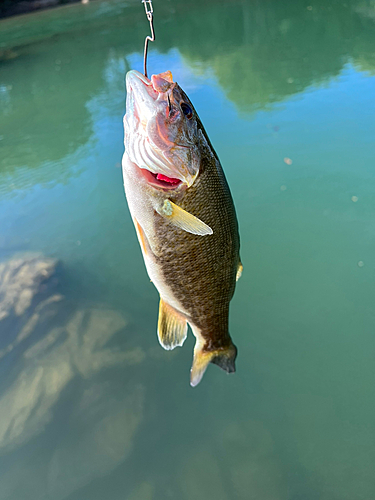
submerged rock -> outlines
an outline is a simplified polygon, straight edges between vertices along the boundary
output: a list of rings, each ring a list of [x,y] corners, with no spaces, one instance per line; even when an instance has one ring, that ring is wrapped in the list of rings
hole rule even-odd
[[[127,325],[121,314],[115,310],[95,309],[78,310],[71,316],[70,311],[64,321],[55,323],[55,317],[51,325],[50,318],[39,318],[32,333],[38,334],[38,330],[48,330],[47,334],[23,352],[21,365],[22,369],[18,376],[8,388],[5,394],[0,396],[0,454],[18,446],[40,432],[53,417],[52,409],[69,383],[77,376],[88,380],[103,369],[121,365],[130,367],[141,363],[145,356],[143,351],[138,347],[124,351],[106,346],[110,340]],[[91,399],[86,396],[85,401]]]
[[[53,417],[52,409],[58,400],[62,392],[76,376],[88,379],[103,369],[122,364],[133,366],[144,360],[144,352],[138,347],[124,351],[107,346],[116,333],[124,329],[127,323],[121,313],[101,307],[80,309],[66,301],[62,295],[55,293],[49,283],[56,271],[57,260],[33,254],[18,256],[0,264],[0,338],[3,347],[0,351],[0,359],[7,355],[22,343],[14,364],[14,372],[19,367],[20,371],[4,394],[0,394],[0,455],[20,445],[42,431],[44,427]]]
[[[0,322],[10,315],[21,316],[31,305],[33,299],[40,291],[42,283],[52,276],[55,271],[57,260],[33,254],[27,254],[22,256],[16,257],[6,262],[0,263]]]
[[[54,316],[57,312],[57,303],[61,301],[63,297],[59,294],[52,293],[53,287],[47,286],[52,283],[51,277],[55,274],[58,261],[55,259],[44,257],[39,254],[26,254],[17,256],[5,262],[0,263],[0,359],[10,352],[23,341],[29,337],[39,324],[43,322],[45,318]]]
[[[58,294],[50,284],[56,281],[56,260],[34,255],[24,255],[0,264],[0,417],[0,457],[4,459],[17,452],[17,464],[0,473],[1,488],[10,493],[9,497],[34,499],[42,496],[59,500],[101,476],[108,474],[131,456],[135,438],[144,417],[145,390],[134,370],[145,360],[145,352],[131,340],[123,350],[117,339],[127,333],[128,323],[122,312],[111,309],[106,304],[84,305]],[[32,440],[37,443],[36,456],[40,447],[45,450],[38,460],[30,459],[30,453],[23,454],[21,448],[27,443],[33,448]],[[152,498],[154,488],[146,483],[140,486],[139,492],[145,500]],[[20,482],[19,477],[33,478]]]

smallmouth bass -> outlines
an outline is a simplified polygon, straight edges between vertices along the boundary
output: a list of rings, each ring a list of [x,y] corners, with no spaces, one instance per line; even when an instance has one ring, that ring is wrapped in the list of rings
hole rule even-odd
[[[189,324],[196,339],[190,382],[193,387],[199,383],[209,363],[215,363],[228,373],[234,372],[237,350],[228,332],[229,303],[234,293],[236,281],[243,271],[239,253],[239,240],[238,225],[234,205],[222,167],[195,109],[186,94],[173,79],[169,71],[148,78],[133,69],[126,74],[127,101],[124,120],[125,150],[122,163],[125,192],[148,274],[160,294],[159,314],[157,331],[160,344],[167,350],[183,345]]]

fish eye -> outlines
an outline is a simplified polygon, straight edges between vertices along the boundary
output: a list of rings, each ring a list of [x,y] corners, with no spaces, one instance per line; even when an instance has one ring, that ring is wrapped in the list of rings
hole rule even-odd
[[[191,119],[193,116],[193,112],[190,106],[184,102],[180,104],[183,114],[189,119]]]

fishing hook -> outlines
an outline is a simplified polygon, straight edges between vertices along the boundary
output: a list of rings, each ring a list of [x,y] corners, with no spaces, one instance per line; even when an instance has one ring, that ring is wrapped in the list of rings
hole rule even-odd
[[[144,74],[146,78],[148,77],[147,72],[147,62],[148,42],[151,41],[151,42],[155,41],[155,36],[153,22],[153,13],[152,0],[141,0],[144,5],[147,18],[150,24],[151,34],[151,38],[149,35],[145,38],[144,53]]]

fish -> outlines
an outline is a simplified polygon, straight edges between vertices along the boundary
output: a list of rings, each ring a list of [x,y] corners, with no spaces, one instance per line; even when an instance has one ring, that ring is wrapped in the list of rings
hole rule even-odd
[[[209,363],[214,363],[228,373],[234,372],[237,350],[228,331],[229,305],[243,268],[239,255],[240,243],[238,224],[233,200],[220,162],[193,104],[169,71],[147,77],[134,69],[126,73],[126,113],[124,117],[124,136],[125,150],[122,162],[123,179],[126,197],[149,277],[160,294],[157,334],[161,346],[168,351],[184,344],[189,324],[196,339],[189,383],[194,387],[200,382]]]

